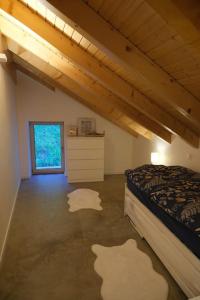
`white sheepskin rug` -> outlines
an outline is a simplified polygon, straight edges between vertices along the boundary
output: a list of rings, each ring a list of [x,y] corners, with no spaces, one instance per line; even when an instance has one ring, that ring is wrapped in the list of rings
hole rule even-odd
[[[70,212],[74,212],[78,210],[85,209],[90,209],[99,210],[99,211],[103,209],[100,204],[101,203],[101,199],[99,197],[99,193],[93,190],[89,189],[78,189],[68,194],[68,198],[69,198],[68,202],[69,206],[69,210]]]
[[[102,296],[104,300],[166,300],[168,295],[168,285],[165,279],[153,269],[151,261],[149,257],[137,248],[137,245],[135,240],[130,239],[124,244],[120,246],[106,247],[99,245],[92,245],[92,251],[96,254],[97,258],[94,266],[95,270],[103,280],[101,291]]]

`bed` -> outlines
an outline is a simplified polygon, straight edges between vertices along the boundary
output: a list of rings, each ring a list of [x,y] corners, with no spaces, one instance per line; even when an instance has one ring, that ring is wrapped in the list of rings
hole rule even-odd
[[[188,297],[200,296],[200,174],[186,168],[179,166],[171,166],[169,167],[161,165],[157,166],[153,165],[145,165],[138,168],[126,171],[127,182],[125,190],[125,214],[128,215],[133,225],[142,237],[145,238],[174,278]]]

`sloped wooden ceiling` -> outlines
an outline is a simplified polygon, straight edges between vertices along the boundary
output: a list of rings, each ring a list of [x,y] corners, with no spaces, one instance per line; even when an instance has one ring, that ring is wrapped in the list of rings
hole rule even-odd
[[[89,94],[85,94],[87,97],[85,101],[84,94],[79,93],[80,97],[73,91],[76,89],[76,85],[71,82],[65,78],[66,84],[64,84],[64,77],[61,82],[52,78],[53,74],[58,78],[61,73],[59,74],[57,70],[53,69],[52,67],[47,64],[45,64],[37,57],[29,53],[24,51],[24,53],[26,56],[27,60],[24,60],[14,53],[19,46],[9,39],[8,42],[10,49],[13,49],[12,57],[16,70],[17,70],[29,76],[38,81],[38,82],[51,89],[51,90],[57,88],[68,94],[70,96],[86,106],[99,114],[103,117],[111,121],[115,124],[123,129],[135,137],[139,136],[132,127],[132,121],[127,122],[127,124],[120,120],[120,118],[117,119],[115,116],[117,115],[117,108],[114,112],[107,114],[106,110],[99,110],[94,103]],[[151,135],[148,136],[148,133],[146,133],[146,138],[151,138]],[[31,64],[27,61],[31,60]],[[118,118],[120,114],[118,111]]]
[[[134,135],[141,134],[150,139],[153,133],[170,142],[172,133],[179,135],[193,146],[198,147],[200,130],[200,94],[198,80],[200,74],[198,62],[198,53],[192,50],[187,42],[173,26],[173,22],[168,22],[167,17],[161,14],[158,3],[163,1],[120,0],[62,1],[52,0],[48,1],[16,0],[0,0],[0,24],[2,33],[8,37],[8,47],[15,55],[23,60],[23,71],[28,68],[26,61],[31,66],[40,71],[40,75],[47,76],[53,82],[52,86],[61,88],[76,95],[77,99],[102,114],[126,130],[131,130]],[[38,72],[32,71],[30,75],[39,76]]]

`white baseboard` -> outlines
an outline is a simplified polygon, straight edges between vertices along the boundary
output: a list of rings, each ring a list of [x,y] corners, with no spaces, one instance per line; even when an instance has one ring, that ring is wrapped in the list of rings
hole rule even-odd
[[[31,176],[26,176],[28,177],[22,177],[21,180],[26,180],[31,178]]]
[[[6,245],[8,235],[12,219],[14,211],[17,198],[20,185],[21,181],[20,179],[17,186],[17,188],[14,199],[13,205],[11,210],[11,214],[10,215],[8,224],[5,236],[2,247],[0,250],[0,264],[1,264],[3,257],[4,252]]]

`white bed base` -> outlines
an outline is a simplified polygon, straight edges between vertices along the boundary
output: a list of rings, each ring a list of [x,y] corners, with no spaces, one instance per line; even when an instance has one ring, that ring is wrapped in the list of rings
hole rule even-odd
[[[126,186],[125,189],[125,202],[124,213],[129,216],[132,224],[137,231],[141,237],[145,239],[157,255],[184,292],[188,297],[194,297],[200,295],[200,261],[178,238],[147,208],[140,202]]]

